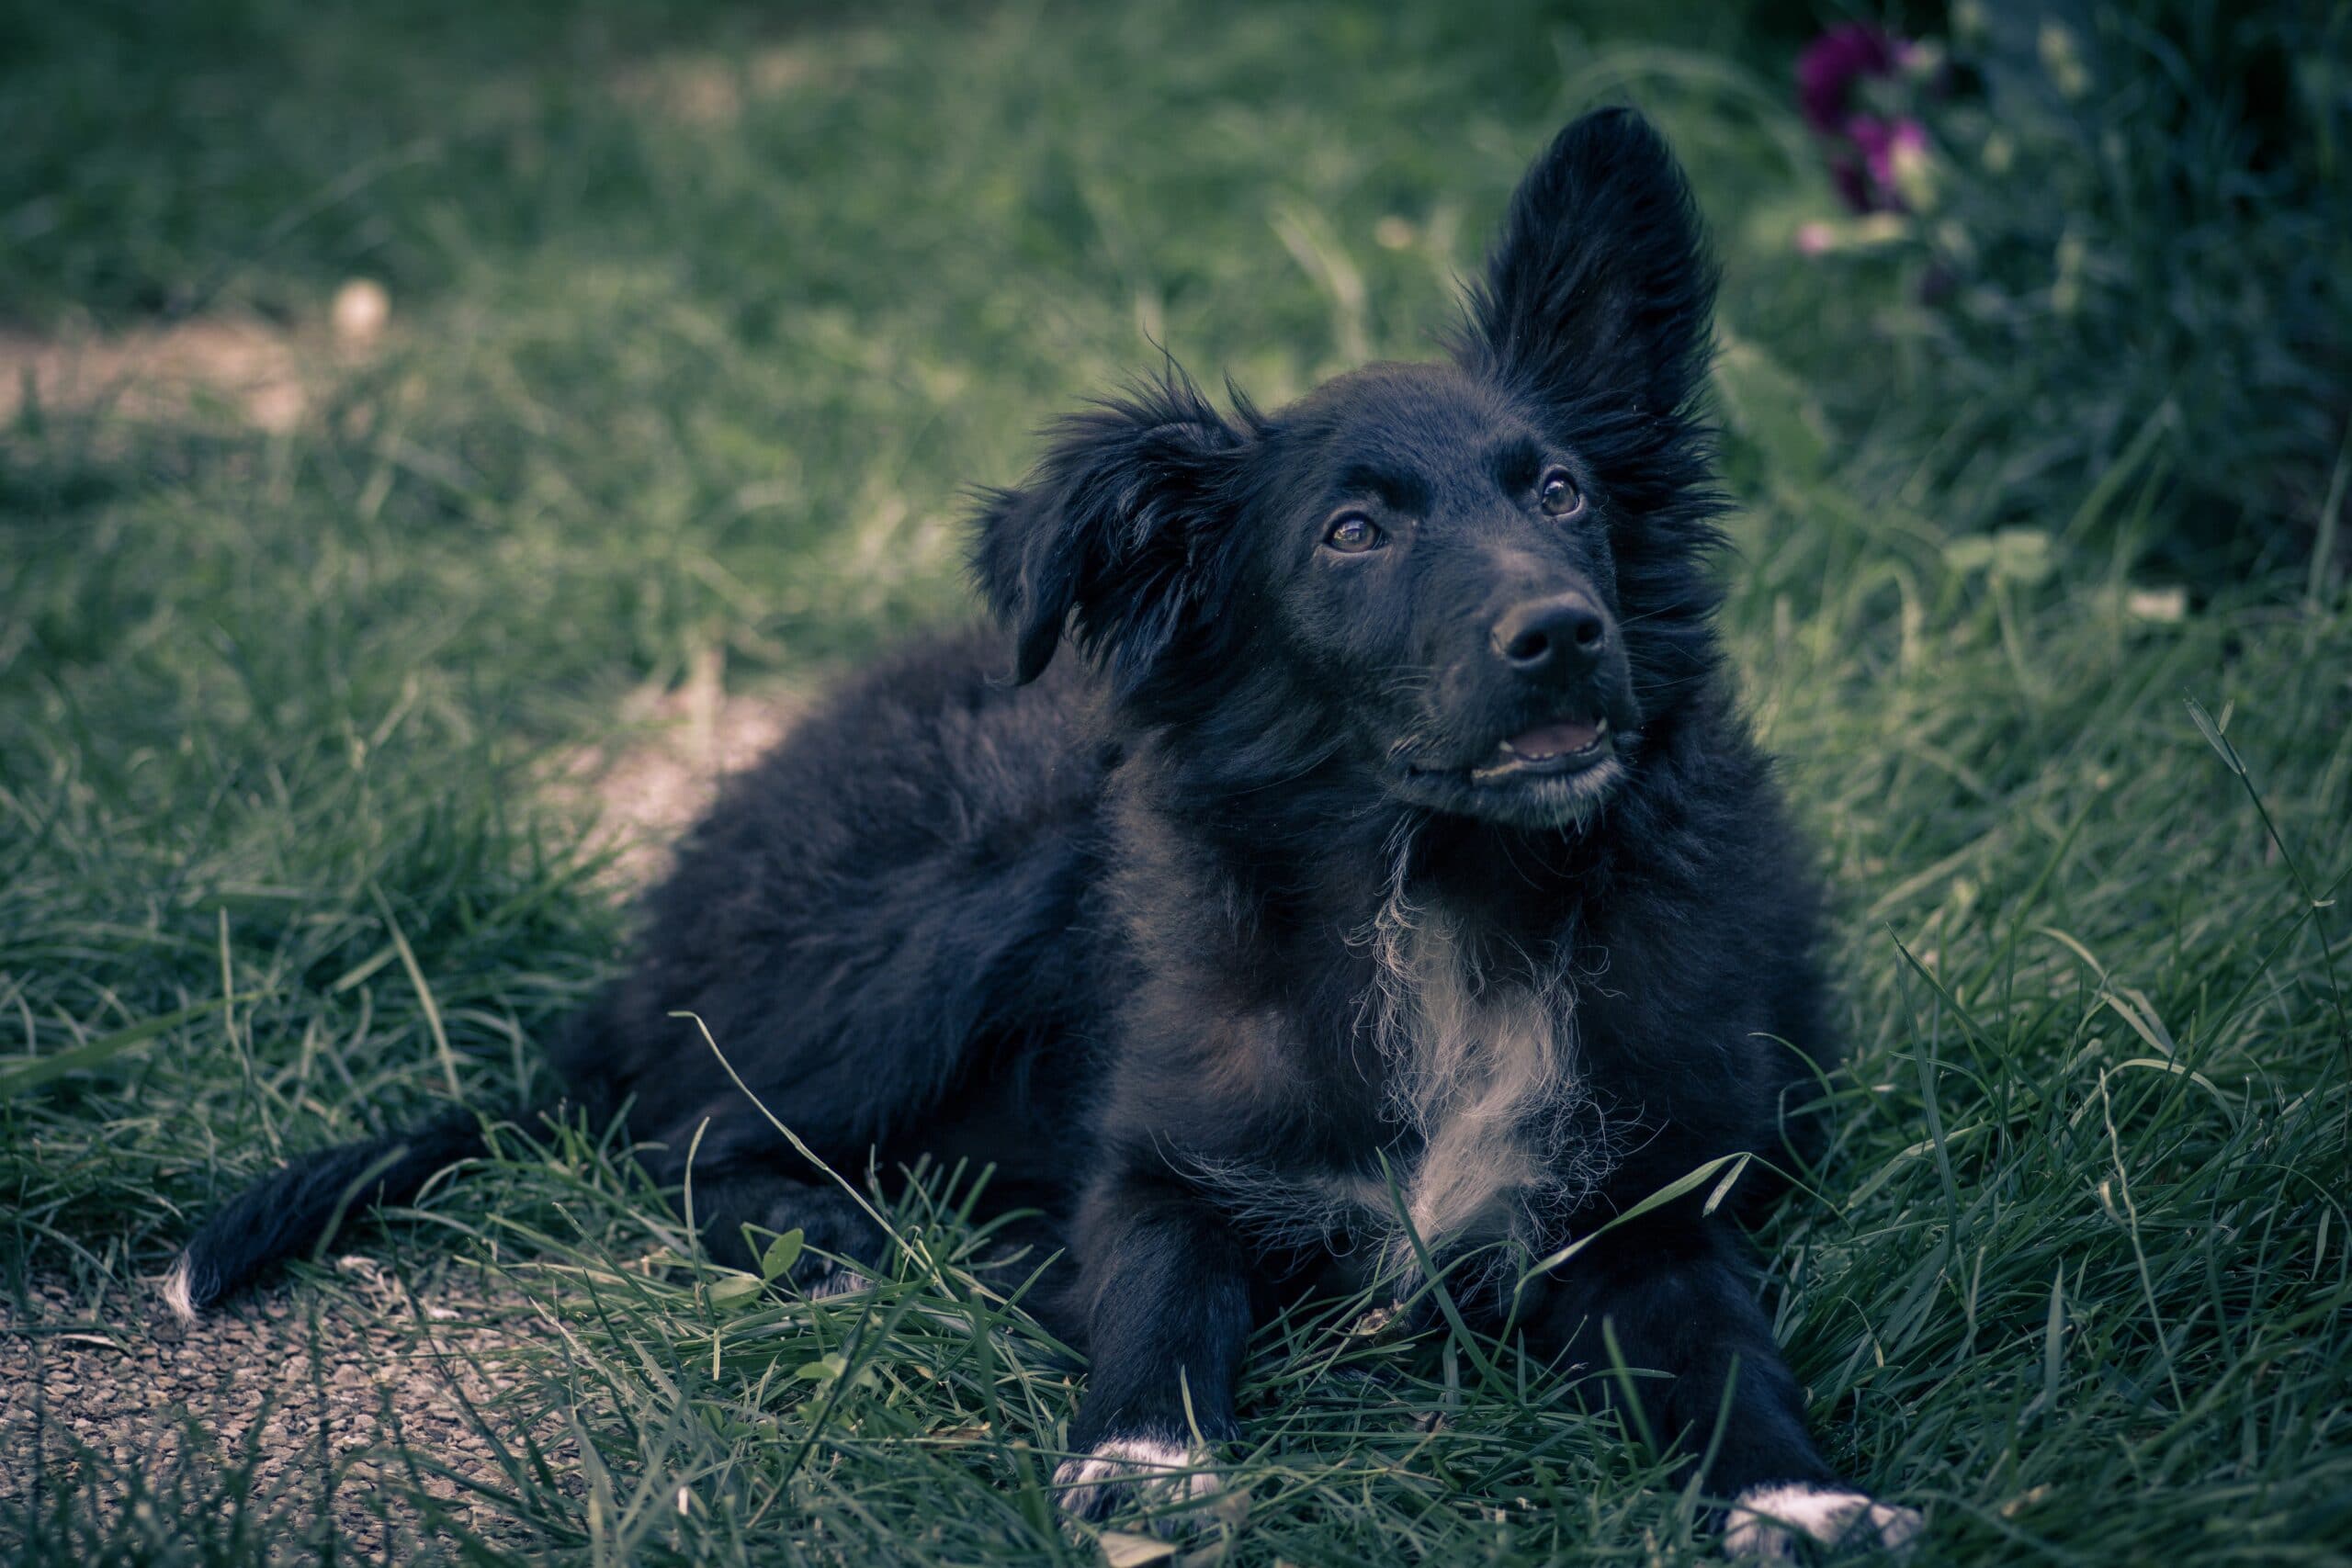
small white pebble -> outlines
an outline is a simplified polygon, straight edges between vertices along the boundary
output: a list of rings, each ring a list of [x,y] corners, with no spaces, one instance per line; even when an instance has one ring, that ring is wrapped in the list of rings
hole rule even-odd
[[[362,277],[347,280],[335,293],[331,310],[334,336],[347,346],[363,347],[372,344],[381,333],[389,319],[390,301],[387,289],[378,281]]]

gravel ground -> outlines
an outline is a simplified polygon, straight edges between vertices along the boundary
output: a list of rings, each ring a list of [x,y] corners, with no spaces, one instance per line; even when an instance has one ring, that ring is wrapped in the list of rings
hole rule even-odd
[[[266,1510],[315,1518],[321,1489],[330,1484],[344,1551],[366,1560],[413,1560],[436,1532],[404,1495],[418,1484],[465,1529],[495,1535],[503,1520],[468,1484],[504,1490],[490,1440],[464,1411],[469,1402],[504,1442],[519,1434],[497,1401],[514,1382],[501,1371],[501,1352],[529,1338],[531,1308],[520,1296],[443,1283],[412,1303],[369,1258],[345,1258],[332,1285],[279,1285],[181,1329],[155,1300],[107,1299],[96,1311],[61,1279],[37,1280],[23,1300],[0,1302],[0,1501],[31,1502],[64,1479],[107,1478],[97,1492],[120,1499],[132,1474],[150,1490],[212,1494],[224,1466],[253,1461],[253,1497]],[[284,1540],[288,1558],[311,1556],[316,1541]],[[396,1438],[428,1469],[412,1473]]]

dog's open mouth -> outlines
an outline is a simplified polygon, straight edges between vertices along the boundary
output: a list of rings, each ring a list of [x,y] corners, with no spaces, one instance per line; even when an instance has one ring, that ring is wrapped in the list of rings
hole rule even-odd
[[[1566,774],[1583,771],[1614,753],[1614,743],[1606,716],[1592,719],[1561,721],[1532,728],[1500,741],[1489,761],[1469,770],[1473,783],[1486,784],[1537,774]]]

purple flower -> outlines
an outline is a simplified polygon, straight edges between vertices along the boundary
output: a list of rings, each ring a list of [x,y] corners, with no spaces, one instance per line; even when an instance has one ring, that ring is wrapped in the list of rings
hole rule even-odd
[[[1831,144],[1826,157],[1832,183],[1848,207],[1858,213],[1905,210],[1903,192],[1906,171],[1916,171],[1928,148],[1923,124],[1906,116],[1891,117],[1857,106],[1859,85],[1867,81],[1897,77],[1915,55],[1915,45],[1869,24],[1847,24],[1827,30],[1804,50],[1795,67],[1801,111],[1807,123]]]
[[[1797,62],[1796,71],[1801,110],[1808,124],[1818,132],[1831,136],[1843,130],[1853,86],[1860,79],[1894,76],[1910,46],[1876,26],[1856,23],[1831,28],[1806,48]]]

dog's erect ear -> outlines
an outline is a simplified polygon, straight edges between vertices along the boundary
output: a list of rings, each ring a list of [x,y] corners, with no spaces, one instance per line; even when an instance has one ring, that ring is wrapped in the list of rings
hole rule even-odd
[[[980,516],[971,564],[978,587],[998,617],[1016,635],[1016,679],[1032,681],[1048,666],[1064,629],[1113,675],[1115,688],[1130,693],[1200,615],[1230,531],[1221,527],[1238,453],[1250,437],[1220,416],[1188,381],[1172,373],[1164,382],[1060,423],[1035,474],[1020,488],[989,494]]]
[[[1568,125],[1528,170],[1513,197],[1484,282],[1471,296],[1469,329],[1458,350],[1464,363],[1557,407],[1611,405],[1649,415],[1669,415],[1682,407],[1705,377],[1714,281],[1690,189],[1664,139],[1634,110],[1612,107],[1588,114]]]

